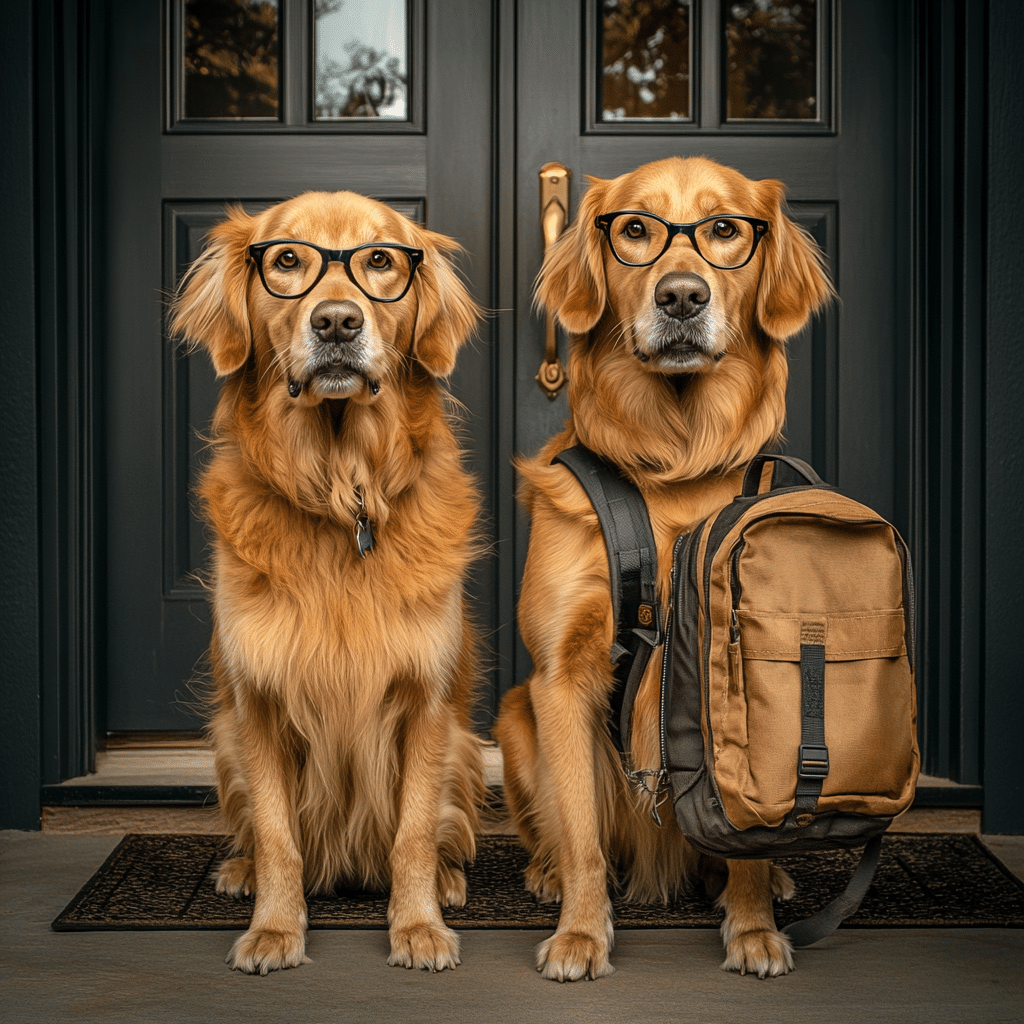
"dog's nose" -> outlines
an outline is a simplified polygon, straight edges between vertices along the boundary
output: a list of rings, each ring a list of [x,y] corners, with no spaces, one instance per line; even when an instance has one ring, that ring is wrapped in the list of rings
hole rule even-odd
[[[353,341],[362,330],[364,319],[363,311],[355,302],[348,300],[340,302],[325,300],[317,304],[310,316],[310,325],[320,341],[325,343],[342,344]]]
[[[668,315],[677,319],[685,319],[695,316],[705,308],[711,297],[710,285],[695,272],[669,273],[662,277],[656,285],[655,294],[656,304]]]

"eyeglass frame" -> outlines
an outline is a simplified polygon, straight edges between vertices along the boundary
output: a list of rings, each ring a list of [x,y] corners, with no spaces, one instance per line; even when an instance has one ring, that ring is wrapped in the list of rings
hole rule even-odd
[[[688,224],[670,222],[659,216],[648,211],[636,210],[620,210],[615,212],[598,215],[595,219],[594,226],[602,231],[608,242],[613,255],[620,264],[630,267],[645,267],[653,265],[666,252],[677,235],[683,234],[688,237],[695,252],[713,268],[725,270],[737,270],[745,266],[752,260],[760,241],[770,230],[770,222],[747,215],[716,214]],[[749,254],[743,262],[734,266],[724,266],[715,263],[702,253],[696,238],[696,228],[705,223],[716,220],[741,220],[750,224],[754,229],[754,240]],[[662,250],[652,259],[643,263],[630,263],[620,257],[611,238],[610,227],[615,218],[626,215],[643,216],[657,221],[667,228],[667,236]]]
[[[424,250],[399,243],[385,242],[370,242],[347,249],[333,250],[299,239],[274,239],[252,244],[247,247],[247,257],[255,263],[263,288],[273,297],[287,299],[299,299],[310,293],[325,276],[331,262],[337,262],[342,264],[350,281],[369,299],[374,302],[389,303],[400,301],[408,292],[418,267],[423,261]],[[402,293],[392,298],[382,298],[369,294],[357,281],[350,268],[350,260],[355,253],[368,248],[395,249],[404,252],[410,260],[409,276]],[[268,285],[264,272],[263,261],[267,248],[281,244],[304,245],[321,254],[322,266],[314,281],[303,291],[293,295],[287,295],[276,292]]]

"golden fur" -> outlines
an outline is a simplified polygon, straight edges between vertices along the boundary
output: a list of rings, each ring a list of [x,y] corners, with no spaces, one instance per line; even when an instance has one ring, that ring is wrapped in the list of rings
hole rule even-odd
[[[579,441],[619,465],[641,489],[649,507],[658,551],[660,598],[667,605],[673,539],[738,494],[744,463],[780,436],[785,414],[786,340],[832,293],[813,242],[783,213],[784,188],[777,180],[753,181],[704,158],[670,158],[610,180],[592,179],[573,224],[547,254],[537,284],[537,300],[573,335],[568,368],[570,419],[536,457],[520,460],[521,498],[531,516],[531,536],[519,608],[520,629],[534,664],[532,676],[505,697],[496,731],[504,756],[506,796],[521,838],[532,853],[526,884],[539,898],[562,900],[558,930],[538,948],[538,970],[556,980],[608,975],[613,934],[608,884],[620,886],[633,901],[665,900],[698,872],[721,893],[726,968],[765,976],[783,974],[793,967],[789,941],[774,928],[772,897],[792,894],[790,878],[766,861],[718,861],[698,856],[679,832],[669,807],[661,828],[653,823],[649,805],[628,783],[607,729],[613,624],[605,546],[595,512],[571,472],[550,459]],[[770,229],[747,267],[726,271],[710,267],[682,234],[650,268],[625,267],[615,261],[593,218],[617,210],[647,210],[678,224],[719,213],[747,214],[770,221]],[[652,659],[635,703],[631,756],[638,769],[658,769],[659,650]],[[710,285],[710,301],[700,314],[681,321],[662,313],[653,297],[664,274],[696,273]]]
[[[459,963],[457,935],[443,924],[439,905],[465,902],[464,862],[472,859],[482,788],[479,744],[468,727],[477,673],[477,634],[464,609],[463,579],[476,550],[474,527],[479,502],[451,429],[439,377],[447,375],[480,314],[449,262],[455,242],[416,226],[381,203],[343,192],[305,194],[252,217],[233,208],[183,283],[172,305],[172,330],[207,349],[224,382],[213,422],[213,453],[199,486],[205,519],[214,532],[212,669],[215,688],[212,726],[221,807],[235,837],[235,855],[219,866],[218,890],[256,897],[252,921],[227,958],[233,968],[260,973],[305,962],[306,892],[328,892],[338,883],[390,890],[390,964],[439,970]],[[335,250],[373,241],[405,243],[426,251],[407,296],[392,305],[367,300],[335,262],[310,295],[292,301],[269,296],[245,255],[248,244],[278,238],[304,239]],[[327,353],[310,326],[311,310],[323,300],[356,303],[365,318],[358,340]],[[355,544],[359,489],[377,544],[363,560]]]

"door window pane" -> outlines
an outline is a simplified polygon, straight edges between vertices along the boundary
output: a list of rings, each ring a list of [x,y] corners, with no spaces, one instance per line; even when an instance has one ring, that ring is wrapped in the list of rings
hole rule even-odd
[[[407,50],[407,13],[405,0],[376,0],[371,4],[360,0],[315,0],[315,116],[318,121],[354,118],[378,118],[403,121],[408,119]]]
[[[689,120],[691,115],[690,64],[690,0],[604,0],[600,22],[602,69],[600,96],[600,121],[617,122],[633,120]]]
[[[727,115],[728,120],[818,120],[817,0],[748,0],[724,5],[728,94]]]
[[[184,119],[277,119],[279,110],[279,32],[277,0],[185,0],[183,34],[184,92]]]

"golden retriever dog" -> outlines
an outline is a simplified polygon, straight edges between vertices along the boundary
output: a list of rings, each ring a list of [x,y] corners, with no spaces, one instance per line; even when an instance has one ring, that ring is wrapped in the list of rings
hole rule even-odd
[[[483,786],[479,743],[470,731],[470,710],[477,678],[477,631],[466,613],[463,589],[467,567],[478,552],[474,529],[480,501],[451,428],[442,384],[480,315],[449,260],[458,244],[361,195],[307,193],[253,216],[232,208],[184,280],[171,306],[171,329],[193,345],[205,346],[223,383],[213,422],[212,455],[198,487],[205,518],[213,533],[212,735],[221,808],[234,835],[235,852],[215,873],[218,891],[256,898],[250,927],[235,943],[226,961],[241,972],[262,973],[305,963],[306,893],[326,893],[339,884],[389,890],[390,964],[437,971],[459,964],[459,939],[443,922],[441,907],[465,902],[464,863],[472,859]]]
[[[531,514],[531,536],[519,607],[520,630],[533,659],[532,676],[504,698],[496,732],[504,757],[505,795],[521,839],[532,854],[526,884],[541,900],[561,900],[559,927],[538,949],[537,965],[545,977],[562,981],[609,974],[613,931],[609,884],[638,902],[665,901],[697,874],[721,895],[726,969],[772,977],[792,970],[791,945],[773,924],[772,898],[792,895],[791,879],[766,861],[717,861],[697,855],[679,831],[670,810],[661,828],[651,819],[651,796],[638,793],[628,781],[608,728],[614,626],[606,551],[596,513],[570,470],[550,462],[558,452],[580,442],[619,466],[638,485],[649,507],[658,552],[660,600],[667,609],[673,540],[740,492],[743,467],[755,453],[779,438],[785,417],[786,342],[832,294],[815,245],[784,213],[784,186],[776,180],[754,181],[704,158],[669,158],[610,180],[591,179],[575,222],[548,252],[537,282],[536,298],[572,336],[568,369],[570,415],[563,430],[534,457],[519,461],[522,501]],[[639,771],[660,769],[658,706],[661,656],[654,652],[635,704],[629,761]]]

